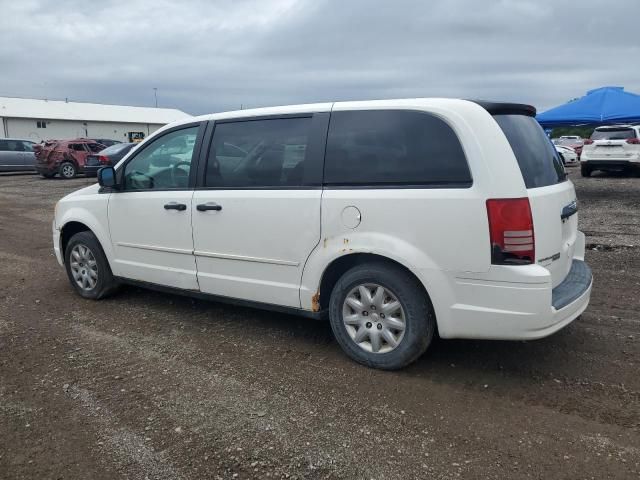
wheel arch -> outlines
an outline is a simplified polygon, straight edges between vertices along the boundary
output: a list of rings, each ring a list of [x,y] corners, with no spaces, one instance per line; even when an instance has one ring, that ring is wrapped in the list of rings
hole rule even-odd
[[[415,280],[427,299],[435,316],[437,327],[437,317],[431,297],[424,283],[412,269],[398,260],[382,255],[376,253],[362,252],[357,252],[340,256],[329,263],[322,273],[317,291],[313,298],[313,308],[324,312],[328,309],[331,293],[340,277],[347,271],[355,266],[367,263],[380,263],[394,266],[398,268]]]
[[[84,231],[88,231],[95,235],[106,257],[112,271],[114,270],[114,262],[112,261],[114,257],[108,228],[108,224],[104,225],[96,216],[107,221],[107,212],[105,207],[104,212],[93,212],[86,208],[72,207],[64,212],[61,216],[59,224],[60,234],[60,251],[64,263],[64,255],[66,246],[70,238],[75,234]]]
[[[88,231],[93,233],[89,227],[83,223],[78,221],[69,221],[61,228],[60,239],[60,246],[62,257],[64,262],[64,253],[68,244],[69,240],[76,234],[84,231]]]

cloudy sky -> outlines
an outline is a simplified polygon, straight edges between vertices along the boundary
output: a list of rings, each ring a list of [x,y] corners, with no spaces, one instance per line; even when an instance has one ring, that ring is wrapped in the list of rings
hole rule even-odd
[[[0,95],[153,106],[153,88],[157,86],[159,106],[174,107],[195,114],[250,107],[335,100],[439,96],[519,101],[533,104],[543,110],[583,94],[586,90],[603,85],[623,85],[630,91],[640,92],[639,0],[617,0],[612,3],[595,0],[318,0],[101,0],[0,0]]]

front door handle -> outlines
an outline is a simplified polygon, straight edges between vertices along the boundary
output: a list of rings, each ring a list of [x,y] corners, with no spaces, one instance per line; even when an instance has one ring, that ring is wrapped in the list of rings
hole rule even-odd
[[[175,202],[171,202],[164,205],[164,209],[167,210],[175,210],[182,211],[186,210],[187,206],[184,204]]]
[[[196,206],[196,207],[198,211],[206,211],[211,210],[218,211],[222,210],[222,206],[213,202],[208,202],[210,203],[200,204]]]

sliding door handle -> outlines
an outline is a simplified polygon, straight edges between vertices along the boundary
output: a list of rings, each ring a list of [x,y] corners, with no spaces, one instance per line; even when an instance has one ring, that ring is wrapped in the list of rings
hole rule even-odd
[[[213,202],[209,202],[204,204],[200,204],[196,206],[197,210],[202,212],[205,211],[211,210],[218,211],[222,210],[222,206]]]
[[[164,205],[164,209],[167,210],[173,210],[182,211],[186,210],[187,206],[184,204],[175,202],[171,202]]]

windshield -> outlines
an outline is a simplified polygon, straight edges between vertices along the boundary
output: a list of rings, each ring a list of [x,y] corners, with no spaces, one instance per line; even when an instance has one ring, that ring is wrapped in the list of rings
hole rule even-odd
[[[632,138],[636,138],[636,134],[634,129],[628,128],[610,128],[606,129],[596,129],[591,136],[591,140],[624,140]]]
[[[562,162],[554,146],[546,135],[537,121],[533,117],[509,114],[510,115],[493,115],[504,133],[515,155],[527,188],[535,188],[553,185],[566,180],[566,176]]]

